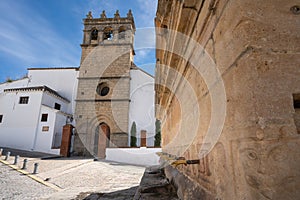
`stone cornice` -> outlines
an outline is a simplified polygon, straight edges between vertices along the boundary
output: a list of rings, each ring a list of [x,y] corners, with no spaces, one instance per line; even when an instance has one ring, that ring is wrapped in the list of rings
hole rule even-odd
[[[86,80],[89,79],[93,80],[98,79],[130,79],[130,76],[111,76],[107,77],[78,77],[79,80],[84,79]]]

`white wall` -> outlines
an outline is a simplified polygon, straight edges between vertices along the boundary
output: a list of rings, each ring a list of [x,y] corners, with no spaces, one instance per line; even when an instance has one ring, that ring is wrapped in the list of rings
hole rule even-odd
[[[130,95],[131,103],[130,101],[129,120],[129,131],[128,129],[129,135],[133,121],[135,121],[137,126],[137,145],[140,146],[140,130],[147,130],[147,146],[154,146],[155,125],[154,104],[155,91],[154,90],[154,78],[142,71],[137,69],[138,70],[131,70],[130,73],[131,78],[130,87]]]
[[[59,154],[59,149],[52,149],[52,144],[55,133],[62,133],[62,129],[66,122],[67,115],[53,108],[55,102],[62,104],[62,109],[67,108],[67,103],[43,91],[18,91],[16,92],[6,92],[0,94],[0,115],[3,115],[2,123],[0,123],[0,146],[33,151],[55,154]],[[22,96],[29,96],[29,104],[19,104],[19,98]],[[42,114],[48,114],[48,118],[47,122],[41,122],[41,118]],[[42,131],[42,126],[49,126],[49,131]],[[43,101],[45,105],[41,105]],[[47,107],[48,103],[51,107]]]
[[[50,88],[54,90],[64,97],[71,101],[71,104],[69,104],[66,112],[70,113],[74,113],[75,111],[75,101],[77,90],[78,79],[77,79],[79,71],[78,71],[74,69],[43,69],[35,70],[37,69],[33,69],[28,71],[28,76],[30,80],[29,86],[40,86],[45,85]]]
[[[37,126],[42,96],[42,91],[33,91],[29,92],[23,91],[19,91],[17,92],[11,92],[1,93],[0,98],[0,112],[3,116],[2,124],[0,122],[0,146],[27,150],[31,150],[33,149],[35,134]],[[19,104],[19,98],[22,96],[29,96],[29,104]]]
[[[8,82],[2,83],[0,85],[0,93],[1,93],[5,90],[3,89],[14,88],[18,88],[27,87],[29,83],[29,79],[28,78],[24,78],[24,79],[17,80],[12,82]]]
[[[59,154],[59,149],[52,149],[52,144],[55,133],[62,134],[62,128],[66,123],[67,116],[64,113],[73,114],[75,110],[75,102],[77,87],[78,70],[73,68],[71,69],[35,69],[29,70],[28,77],[20,80],[0,84],[0,115],[3,115],[2,123],[0,123],[0,146],[49,153]],[[56,91],[60,95],[68,99],[72,103],[69,103],[47,92],[39,91],[28,91],[4,92],[4,89],[19,88],[42,86],[44,85]],[[29,104],[19,104],[19,96],[29,96]],[[41,117],[43,113],[48,113],[48,122],[41,122]],[[60,103],[62,112],[53,109],[55,103]],[[43,126],[49,126],[49,131],[45,132],[41,131]]]
[[[142,147],[140,148],[107,148],[106,151],[106,160],[113,161],[130,164],[141,165],[146,166],[159,165],[159,156],[156,155],[156,152],[161,152],[161,148],[148,148]]]
[[[61,105],[61,109],[60,110],[66,113],[71,114],[73,113],[67,111],[70,111],[68,110],[69,106],[70,103],[67,102],[53,95],[48,93],[49,92],[45,92],[43,95],[42,101],[42,105],[45,105],[51,108],[54,108],[56,102],[57,103]]]
[[[62,133],[63,127],[66,123],[66,116],[64,115],[59,111],[52,108],[50,108],[46,106],[42,106],[39,118],[39,122],[37,130],[37,137],[34,151],[55,154],[59,154],[60,150],[58,149],[52,149],[52,146],[55,134],[57,133],[61,135]],[[41,122],[42,113],[43,114],[48,114],[48,118],[47,122]],[[43,126],[47,126],[49,127],[49,131],[42,131]]]
[[[44,85],[56,91],[62,96],[66,98],[72,103],[68,105],[66,112],[71,113],[75,113],[75,102],[77,90],[78,80],[79,71],[74,68],[66,69],[61,68],[56,70],[55,68],[51,69],[47,68],[48,69],[32,69],[28,70],[28,78],[18,80],[8,83],[8,82],[0,84],[0,93],[2,93],[4,89],[13,88],[31,87],[40,86]]]
[[[33,150],[39,152],[51,153],[51,151],[53,135],[55,127],[55,123],[56,113],[52,109],[42,105],[41,110],[39,117],[39,122],[37,128],[36,136],[35,145]],[[47,122],[41,122],[41,118],[42,114],[48,114],[48,118]],[[50,130],[46,131],[42,131],[43,126],[48,126]]]

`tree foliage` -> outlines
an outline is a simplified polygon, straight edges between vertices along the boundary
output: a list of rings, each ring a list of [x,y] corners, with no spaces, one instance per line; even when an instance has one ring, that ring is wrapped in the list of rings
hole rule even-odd
[[[137,143],[136,132],[137,132],[136,127],[136,123],[134,122],[133,121],[130,132],[131,136],[130,145],[132,147],[137,147]]]
[[[161,145],[161,122],[158,120],[156,120],[155,125],[155,139],[154,146],[156,147],[160,147]]]

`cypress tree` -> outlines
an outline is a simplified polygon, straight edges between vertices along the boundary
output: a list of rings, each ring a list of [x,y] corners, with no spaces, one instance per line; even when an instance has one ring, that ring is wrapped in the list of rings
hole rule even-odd
[[[137,146],[136,131],[137,133],[136,128],[136,124],[137,123],[133,122],[131,128],[130,134],[131,134],[130,146],[132,147],[136,147]]]
[[[155,139],[154,146],[156,147],[160,147],[161,145],[161,123],[160,121],[156,119],[155,126],[155,130],[156,128],[155,133]]]

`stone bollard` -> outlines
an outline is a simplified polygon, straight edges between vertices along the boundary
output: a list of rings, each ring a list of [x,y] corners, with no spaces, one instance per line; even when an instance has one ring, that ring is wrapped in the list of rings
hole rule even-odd
[[[8,160],[10,156],[11,153],[9,152],[7,152],[5,159],[6,160]]]
[[[25,170],[27,169],[27,164],[28,160],[26,159],[24,159],[22,168],[20,169]]]
[[[16,154],[15,159],[13,164],[16,165],[18,164],[19,155],[17,155]]]
[[[0,152],[0,158],[2,156],[3,150],[1,147]]]
[[[33,174],[37,174],[38,172],[38,168],[39,164],[37,163],[35,163],[34,166]]]

